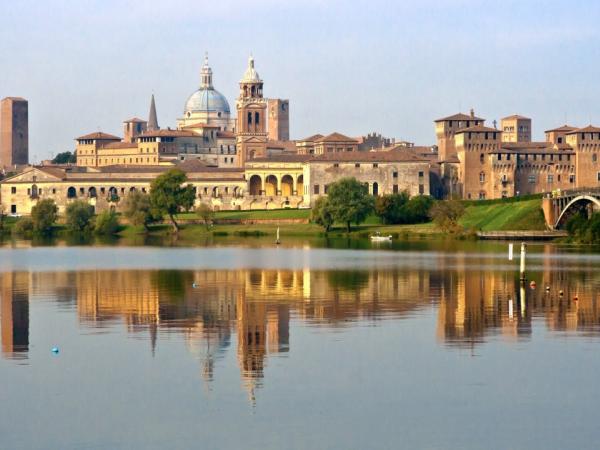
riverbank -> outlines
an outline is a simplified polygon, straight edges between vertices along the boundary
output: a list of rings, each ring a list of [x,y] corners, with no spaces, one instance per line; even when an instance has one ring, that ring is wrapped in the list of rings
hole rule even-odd
[[[185,240],[204,239],[208,236],[226,236],[253,237],[275,235],[279,227],[281,236],[312,237],[329,236],[333,237],[342,236],[356,238],[368,238],[371,234],[378,232],[384,235],[392,235],[394,239],[416,237],[445,237],[449,235],[433,223],[387,225],[382,223],[379,217],[372,215],[362,224],[353,226],[351,232],[347,233],[343,224],[335,224],[327,234],[321,226],[310,222],[311,211],[307,209],[282,209],[277,210],[225,211],[215,212],[212,224],[208,228],[195,213],[183,213],[175,216],[181,227],[178,235]],[[546,229],[543,214],[541,210],[541,196],[522,199],[508,199],[485,201],[464,201],[465,211],[458,224],[463,231],[449,236],[456,238],[477,238],[477,233],[485,232],[523,231],[540,232]],[[138,235],[161,237],[173,234],[171,225],[167,222],[151,225],[148,230],[127,224],[121,217],[123,223],[117,237],[132,237]],[[4,217],[5,235],[9,235],[18,218]],[[59,223],[55,228],[55,234],[64,237],[69,232]]]

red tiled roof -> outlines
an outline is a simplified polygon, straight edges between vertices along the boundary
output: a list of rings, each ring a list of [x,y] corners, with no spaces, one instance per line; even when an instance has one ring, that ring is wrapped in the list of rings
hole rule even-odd
[[[324,137],[322,134],[316,134],[303,139],[298,140],[298,142],[313,142]]]
[[[226,138],[235,138],[236,136],[236,134],[234,132],[230,131],[218,131],[217,133],[217,137]]]
[[[323,137],[315,139],[315,142],[348,142],[350,141],[358,143],[359,142],[355,139],[336,132],[335,132]]]
[[[199,135],[190,131],[162,129],[160,130],[146,131],[137,137],[199,137]]]
[[[567,134],[584,133],[593,132],[595,133],[600,132],[600,128],[590,125],[589,126],[577,129],[574,129],[566,133]]]
[[[564,125],[560,127],[544,131],[546,132],[544,133],[555,132],[568,132],[576,129],[576,127],[574,127],[564,124],[566,125]]]
[[[76,140],[116,140],[120,141],[121,139],[122,138],[107,133],[101,132],[96,132],[85,135],[76,138]]]
[[[458,113],[453,115],[438,119],[433,122],[449,121],[466,120],[467,120],[474,121],[472,120],[484,121],[485,119],[478,117],[469,115],[462,113]]]
[[[126,120],[122,123],[132,123],[130,122],[137,123],[147,123],[147,121],[142,119],[136,118],[138,117],[133,117],[133,118]]]
[[[530,118],[516,114],[502,118],[501,120],[509,120],[513,119],[520,120],[526,119],[524,120],[530,120]]]

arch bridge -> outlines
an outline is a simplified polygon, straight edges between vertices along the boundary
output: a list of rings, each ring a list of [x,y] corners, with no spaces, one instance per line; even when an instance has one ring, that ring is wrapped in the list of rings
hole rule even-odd
[[[588,189],[564,191],[557,193],[549,194],[543,198],[543,202],[542,206],[547,226],[552,229],[562,229],[569,218],[578,213],[585,212],[589,217],[594,212],[600,211],[600,188],[595,189]]]

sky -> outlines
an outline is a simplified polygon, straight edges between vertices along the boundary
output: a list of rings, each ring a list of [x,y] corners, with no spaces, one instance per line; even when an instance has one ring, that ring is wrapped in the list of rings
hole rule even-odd
[[[600,1],[436,0],[403,1],[361,0],[215,0],[139,0],[0,0],[0,97],[21,96],[29,100],[30,160],[34,162],[74,148],[74,138],[98,130],[122,136],[122,121],[133,116],[147,118],[151,93],[155,95],[160,127],[175,126],[188,96],[199,86],[199,73],[206,51],[209,56],[215,87],[227,97],[233,113],[240,80],[252,52],[267,97],[290,99],[290,131],[292,139],[335,131],[357,137],[374,131],[421,145],[435,144],[434,119],[472,108],[489,122],[517,112],[533,119],[533,138],[542,141],[544,130],[566,123],[577,126],[600,123]]]

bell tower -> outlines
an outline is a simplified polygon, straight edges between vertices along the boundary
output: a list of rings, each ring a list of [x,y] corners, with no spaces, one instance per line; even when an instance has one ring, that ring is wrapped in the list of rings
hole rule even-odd
[[[263,82],[260,78],[254,67],[254,59],[250,55],[248,66],[240,83],[240,93],[236,103],[237,113],[236,140],[239,164],[243,166],[245,161],[255,158],[266,156],[267,132],[267,101],[263,96]]]

